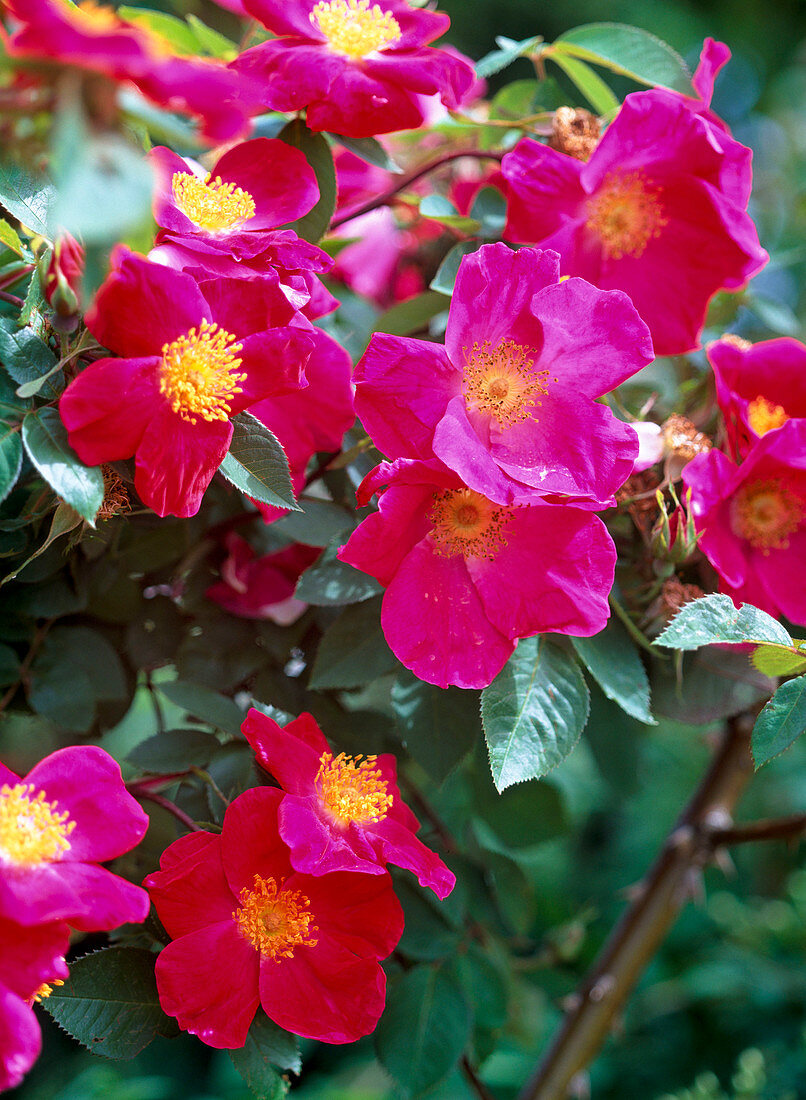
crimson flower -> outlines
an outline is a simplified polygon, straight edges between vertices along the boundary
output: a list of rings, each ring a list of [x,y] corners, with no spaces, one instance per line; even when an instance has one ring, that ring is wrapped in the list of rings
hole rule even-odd
[[[228,450],[232,432],[230,417],[269,395],[299,387],[304,381],[304,367],[315,340],[278,287],[271,296],[265,281],[209,279],[198,284],[191,276],[148,261],[119,245],[113,254],[112,270],[87,315],[87,326],[100,343],[121,357],[100,359],[83,370],[66,389],[59,404],[71,445],[86,464],[95,465],[136,456],[135,486],[143,502],[160,515],[190,516],[197,512],[204,492]]]
[[[331,1043],[351,1042],[373,1031],[385,1005],[385,975],[378,962],[394,949],[403,931],[403,915],[388,874],[380,876],[342,872],[316,878],[295,872],[277,828],[277,812],[284,795],[277,789],[266,787],[249,789],[228,806],[220,836],[198,831],[178,839],[162,854],[159,871],[148,876],[145,882],[163,925],[173,938],[156,959],[156,976],[161,1005],[182,1027],[212,1047],[235,1048],[243,1046],[259,1003],[276,1024],[297,1034]]]
[[[518,639],[549,631],[580,636],[594,635],[604,628],[609,616],[608,595],[613,582],[616,550],[603,522],[584,508],[541,502],[518,506],[502,506],[463,483],[440,463],[400,459],[393,463],[383,463],[366,477],[358,493],[359,504],[366,504],[373,493],[380,490],[379,510],[363,520],[337,557],[374,577],[386,587],[380,620],[387,642],[400,661],[419,678],[442,687],[485,688],[508,660]]]
[[[81,931],[107,930],[124,923],[144,921],[148,911],[148,898],[142,890],[98,865],[126,853],[139,842],[147,829],[148,817],[124,788],[119,765],[101,748],[70,746],[46,756],[22,779],[0,763],[0,918],[26,926],[65,921]]]
[[[274,553],[258,557],[248,542],[231,531],[226,540],[228,555],[220,567],[221,580],[207,589],[205,595],[232,614],[247,618],[266,619],[281,625],[290,625],[304,613],[308,605],[293,595],[300,576],[321,555],[321,549],[301,544],[294,544]]]
[[[367,0],[243,0],[243,7],[277,37],[249,49],[230,64],[236,71],[262,87],[258,102],[276,111],[291,112],[307,108],[307,123],[312,130],[326,130],[356,138],[419,127],[425,118],[419,96],[439,94],[445,106],[456,109],[475,81],[474,69],[466,59],[428,45],[447,31],[450,21],[447,15],[411,7],[403,0],[382,0],[381,5]]]
[[[402,800],[396,779],[396,760],[392,754],[355,759],[342,753],[335,755],[311,714],[303,714],[284,728],[253,707],[241,728],[255,751],[259,763],[274,776],[286,794],[280,805],[278,819],[280,835],[289,848],[292,865],[300,872],[317,876],[343,871],[354,871],[381,876],[389,863],[411,870],[422,886],[431,888],[440,899],[448,896],[455,884],[455,876],[437,855],[414,836],[420,823]]]

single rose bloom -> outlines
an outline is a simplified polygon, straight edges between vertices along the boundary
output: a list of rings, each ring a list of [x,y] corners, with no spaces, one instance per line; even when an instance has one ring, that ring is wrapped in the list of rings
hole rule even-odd
[[[527,138],[503,158],[502,171],[507,182],[508,212],[506,238],[558,251],[563,274],[582,277],[602,289],[619,289],[627,293],[650,328],[656,355],[678,354],[697,348],[710,299],[721,290],[739,290],[767,263],[768,255],[759,244],[756,228],[746,211],[752,183],[752,152],[693,110],[689,99],[660,89],[630,94],[586,163]]]
[[[754,445],[738,468],[724,453],[713,450],[694,459],[683,469],[683,482],[691,491],[690,510],[701,536],[698,544],[719,575],[721,590],[740,602],[750,603],[776,616],[783,615],[795,623],[806,624],[806,588],[798,582],[806,559],[806,421],[790,420],[777,430],[766,433]]]
[[[245,130],[256,90],[220,61],[176,55],[167,39],[143,26],[122,19],[111,8],[89,0],[82,0],[76,5],[59,0],[6,0],[6,8],[20,24],[7,39],[6,46],[11,57],[38,60],[48,60],[102,74],[117,82],[133,84],[147,99],[170,110],[187,113],[197,117],[207,138],[219,142],[235,138]]]
[[[806,419],[806,347],[795,339],[784,337],[752,344],[731,334],[707,345],[707,356],[715,375],[717,399],[725,421],[729,449],[737,461],[745,457],[758,439],[780,428],[791,419]]]
[[[60,921],[28,927],[0,917],[0,1092],[16,1087],[34,1063],[41,1050],[41,1033],[32,1005],[50,994],[52,984],[62,984],[68,973],[64,959],[69,943],[69,927]]]
[[[299,576],[321,555],[321,548],[296,543],[275,553],[258,556],[247,541],[231,531],[226,540],[228,555],[220,567],[221,580],[207,589],[205,595],[230,613],[241,617],[268,620],[283,626],[292,624],[304,613],[309,605],[293,596]]]
[[[471,489],[502,505],[556,493],[605,504],[631,473],[638,448],[636,432],[597,400],[651,361],[653,355],[648,330],[625,293],[599,290],[580,279],[559,280],[560,257],[554,252],[531,249],[512,250],[503,244],[490,244],[461,260],[443,346],[415,339],[375,333],[356,370],[356,412],[378,448],[389,457],[429,459],[435,455]]]
[[[439,462],[402,459],[382,464],[366,477],[359,490],[360,505],[380,489],[379,510],[363,520],[337,557],[376,578],[385,588],[380,621],[388,644],[400,661],[421,679],[441,687],[484,688],[494,679],[514,650],[518,639],[547,631],[589,637],[603,629],[609,616],[608,596],[613,583],[616,549],[603,523],[587,509],[547,502],[504,507],[468,486]]]
[[[352,871],[382,876],[388,863],[413,871],[421,885],[431,889],[442,900],[455,886],[455,876],[438,856],[415,837],[420,822],[402,800],[397,783],[396,759],[391,753],[363,758],[334,753],[311,714],[304,714],[284,727],[254,708],[250,710],[242,728],[261,765],[274,776],[286,794],[279,807],[278,823],[280,835],[289,848],[292,865],[301,873],[320,876],[342,871]]]
[[[388,874],[381,876],[340,872],[317,878],[295,872],[277,828],[277,813],[284,796],[275,788],[248,789],[227,808],[220,836],[198,831],[180,838],[163,852],[159,870],[144,880],[159,916],[172,939],[156,959],[156,976],[161,1005],[181,1026],[213,1048],[242,1048],[259,1003],[273,1022],[292,1033],[330,1043],[349,1043],[373,1031],[385,1004],[385,974],[377,962],[392,952],[403,931],[403,914]]]
[[[46,268],[42,278],[42,288],[46,301],[52,306],[60,327],[64,331],[70,331],[78,325],[78,314],[81,304],[81,286],[85,265],[85,250],[69,233],[62,233],[56,239]]]
[[[103,750],[93,746],[71,746],[49,754],[24,777],[19,777],[0,763],[0,917],[28,927],[61,920],[82,931],[108,930],[127,922],[143,922],[149,909],[144,891],[98,865],[128,852],[143,838],[149,819],[125,788],[118,764]]]
[[[428,10],[410,8],[404,0],[382,0],[381,4],[364,0],[242,0],[247,13],[262,22],[275,38],[249,49],[230,64],[234,70],[262,88],[257,104],[282,112],[293,112],[306,108],[309,128],[358,138],[418,127],[425,121],[421,96],[439,94],[444,105],[455,110],[476,81],[470,60],[428,45],[446,32],[450,24],[449,16]]]
[[[232,434],[231,417],[265,397],[304,385],[304,367],[315,340],[308,323],[297,315],[277,286],[270,297],[265,282],[211,279],[198,284],[191,276],[151,262],[120,245],[113,253],[112,270],[86,317],[87,326],[100,343],[120,357],[99,359],[84,369],[69,385],[60,400],[60,414],[69,432],[69,441],[83,462],[93,466],[135,456],[135,486],[143,502],[160,515],[192,516],[197,512],[204,492],[228,450]]]

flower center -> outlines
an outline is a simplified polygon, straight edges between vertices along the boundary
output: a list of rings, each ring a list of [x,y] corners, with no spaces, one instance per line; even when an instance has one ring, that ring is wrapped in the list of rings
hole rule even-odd
[[[382,821],[393,804],[393,796],[387,793],[387,785],[377,764],[377,756],[371,755],[362,760],[361,755],[354,757],[341,753],[335,758],[328,751],[320,756],[320,764],[315,783],[325,810],[339,825],[346,826],[351,823],[363,824]]]
[[[752,483],[740,489],[733,500],[731,512],[731,525],[734,533],[768,556],[770,550],[784,549],[789,546],[789,538],[801,525],[806,517],[805,501],[775,478]]]
[[[246,374],[236,372],[242,361],[234,356],[243,346],[233,342],[235,337],[212,322],[203,321],[198,330],[194,327],[185,335],[163,346],[159,386],[161,393],[166,396],[173,411],[191,424],[196,424],[198,416],[207,421],[227,420],[231,412],[228,402],[235,394],[242,392],[239,383],[246,379]]]
[[[93,0],[80,0],[76,7],[69,5],[69,12],[82,25],[88,30],[103,33],[107,31],[120,29],[121,22],[115,11],[105,5],[100,4]]]
[[[430,517],[433,527],[431,532],[439,556],[450,557],[458,554],[492,560],[507,544],[505,530],[511,515],[512,509],[495,504],[476,491],[466,488],[435,492]]]
[[[57,813],[57,801],[47,802],[43,791],[34,796],[34,785],[18,784],[12,787],[4,784],[0,790],[0,861],[23,866],[33,866],[46,862],[58,860],[71,846],[68,837],[75,827],[75,821],[70,821],[68,812]]]
[[[538,397],[547,394],[548,370],[534,371],[533,351],[506,338],[493,349],[489,341],[473,344],[463,374],[463,392],[467,407],[490,414],[502,428],[511,428],[515,423],[531,418],[533,407],[541,405]]]
[[[760,395],[749,403],[747,411],[748,421],[751,428],[759,437],[774,429],[781,427],[789,418],[782,406],[773,403]]]
[[[383,11],[376,3],[370,9],[369,0],[320,0],[310,14],[311,21],[327,39],[332,51],[354,59],[359,59],[396,41],[401,37],[400,26],[390,12]]]
[[[36,990],[31,999],[32,1002],[40,1003],[51,995],[54,987],[60,987],[64,985],[64,981],[59,979],[53,979],[48,983],[44,983]]]
[[[256,208],[252,195],[230,182],[223,182],[219,176],[211,180],[209,175],[203,180],[191,173],[177,171],[172,178],[172,191],[175,202],[182,212],[200,228],[213,232],[233,230],[255,215]]]
[[[651,239],[658,237],[668,221],[660,200],[661,188],[648,183],[641,172],[618,173],[614,172],[607,175],[598,193],[588,200],[586,226],[598,236],[606,257],[619,260],[627,256],[637,258],[642,255]]]
[[[277,960],[292,957],[297,946],[316,946],[318,941],[311,936],[317,931],[310,908],[310,900],[298,890],[282,890],[282,882],[278,885],[275,879],[255,875],[253,888],[244,887],[239,894],[240,908],[233,913],[240,932],[263,956]]]

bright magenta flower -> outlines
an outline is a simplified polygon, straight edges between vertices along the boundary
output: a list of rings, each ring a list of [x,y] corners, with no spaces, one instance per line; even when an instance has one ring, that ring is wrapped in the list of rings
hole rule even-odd
[[[789,420],[806,418],[806,346],[792,338],[779,338],[752,344],[730,335],[707,346],[707,355],[715,374],[718,401],[725,420],[729,445],[735,459],[743,458],[759,438],[779,428]]]
[[[429,459],[435,454],[473,490],[503,505],[559,493],[604,504],[631,473],[638,448],[636,433],[597,400],[653,359],[648,330],[626,295],[617,291],[602,292],[580,279],[559,281],[560,258],[554,252],[525,249],[514,251],[503,244],[486,245],[462,261],[451,303],[444,347],[424,341],[376,333],[355,372],[357,414],[378,448],[388,456]]]
[[[228,807],[220,836],[196,831],[177,840],[162,854],[159,871],[148,876],[146,883],[163,925],[174,940],[157,957],[156,972],[161,1007],[184,1028],[212,1047],[237,1048],[243,1045],[259,1003],[276,1024],[297,1034],[331,1043],[351,1042],[373,1031],[385,1005],[385,975],[378,962],[394,949],[403,931],[403,915],[389,876],[337,873],[316,878],[295,872],[277,828],[277,812],[283,797],[279,789],[266,787],[247,790]]]
[[[71,746],[48,755],[22,779],[0,763],[0,917],[28,927],[63,920],[82,931],[107,930],[124,923],[144,921],[148,911],[148,898],[142,890],[98,865],[133,849],[147,830],[148,817],[124,788],[119,765],[101,748]]]
[[[653,90],[630,94],[586,163],[526,138],[501,162],[509,196],[507,238],[559,251],[563,273],[582,277],[600,288],[625,290],[650,328],[657,355],[679,354],[697,346],[710,299],[720,290],[740,290],[769,260],[759,243],[755,227],[746,210],[752,184],[751,152],[692,109],[692,101],[674,93]]]
[[[188,275],[151,262],[121,246],[113,253],[112,270],[86,317],[87,326],[100,343],[121,357],[96,360],[74,379],[62,396],[59,409],[72,445],[83,462],[94,465],[136,456],[135,486],[143,502],[160,515],[188,516],[197,513],[203,494],[228,450],[232,432],[230,417],[270,395],[299,387],[304,381],[304,366],[317,340],[277,287],[270,296],[265,281],[212,279],[199,283]]]
[[[274,110],[289,112],[307,108],[307,123],[313,130],[326,130],[352,137],[365,137],[421,126],[424,116],[419,96],[439,94],[445,106],[456,109],[476,79],[469,61],[428,45],[447,31],[450,21],[447,15],[411,7],[403,0],[279,0],[242,0],[247,12],[261,21],[276,38],[253,47],[232,62],[233,69],[261,85],[262,92],[258,102]]]
[[[382,464],[369,474],[359,490],[359,504],[366,504],[372,493],[381,490],[379,510],[365,519],[338,553],[340,559],[373,576],[386,587],[380,620],[387,642],[400,661],[421,679],[442,687],[482,688],[488,685],[506,663],[518,639],[549,631],[587,637],[601,631],[609,618],[608,595],[613,582],[616,550],[603,522],[586,510],[566,504],[500,505],[470,488],[438,462],[400,460]]]
[[[790,420],[779,429],[769,432],[759,439],[739,467],[717,449],[696,457],[683,470],[683,481],[692,493],[690,509],[701,537],[698,544],[719,575],[722,590],[739,602],[748,602],[774,615],[783,615],[798,624],[806,624],[806,587],[799,582],[806,560],[806,421]]]
[[[413,872],[423,887],[431,888],[441,900],[453,890],[456,878],[442,860],[414,836],[420,823],[402,800],[397,784],[396,759],[391,753],[363,759],[334,753],[311,714],[303,714],[284,728],[256,709],[251,709],[241,729],[254,749],[259,763],[274,776],[286,794],[279,807],[279,834],[290,849],[290,860],[297,871],[317,876],[348,870],[381,876],[389,862]]]
[[[147,98],[172,110],[186,112],[199,118],[207,137],[215,141],[224,141],[239,136],[246,127],[255,92],[247,79],[241,79],[222,63],[195,57],[178,57],[166,39],[141,26],[123,20],[110,8],[89,0],[81,0],[76,7],[61,0],[6,0],[6,7],[21,24],[6,42],[9,53],[15,57],[52,60],[103,74],[118,82],[131,82]]]
[[[34,1000],[48,995],[51,983],[59,984],[69,975],[64,960],[69,945],[69,927],[63,923],[50,923],[28,928],[0,917],[0,1092],[17,1086],[38,1057],[41,1047],[41,1032],[32,1007]]]
[[[321,555],[321,548],[298,544],[291,545],[278,552],[258,557],[248,542],[231,531],[226,540],[228,556],[220,567],[221,580],[207,589],[205,595],[232,614],[248,618],[269,620],[281,625],[289,625],[297,620],[309,605],[295,598],[294,593],[299,576]]]

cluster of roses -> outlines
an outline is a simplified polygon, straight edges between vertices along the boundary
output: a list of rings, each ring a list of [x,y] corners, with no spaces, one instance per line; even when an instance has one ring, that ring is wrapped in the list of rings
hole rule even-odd
[[[160,869],[144,881],[172,942],[157,956],[156,973],[161,1006],[184,1028],[215,1048],[242,1047],[259,1004],[276,1024],[297,1034],[332,1043],[349,1043],[373,1031],[384,1008],[386,980],[378,961],[392,953],[403,931],[403,913],[386,866],[390,863],[410,870],[441,899],[453,890],[455,875],[414,835],[420,824],[402,800],[396,781],[396,760],[391,754],[365,758],[334,755],[312,716],[304,714],[284,727],[254,708],[242,726],[260,765],[274,776],[281,788],[261,786],[247,790],[228,806],[220,835],[198,831],[177,839],[161,856]]]
[[[124,786],[118,765],[100,748],[71,746],[48,755],[22,778],[0,763],[0,1091],[17,1086],[39,1054],[42,1039],[32,1006],[69,975],[65,962],[71,928],[80,932],[107,931],[127,922],[143,922],[149,910],[147,893],[98,865],[126,853],[138,843],[145,833],[149,819]]]

